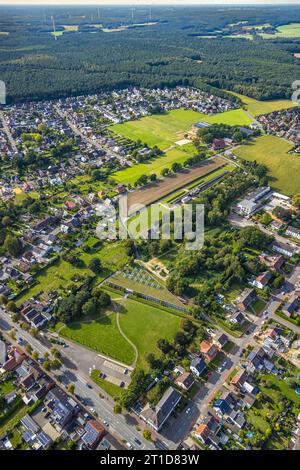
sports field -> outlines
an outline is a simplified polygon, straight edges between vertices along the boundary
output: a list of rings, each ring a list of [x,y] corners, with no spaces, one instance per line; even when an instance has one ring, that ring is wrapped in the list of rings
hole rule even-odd
[[[298,106],[298,103],[295,103],[290,100],[281,100],[265,101],[261,101],[233,92],[229,92],[240,98],[242,102],[246,105],[246,108],[249,113],[254,116],[258,116],[264,114],[272,113],[272,112],[293,107]]]
[[[151,147],[155,145],[164,150],[175,144],[175,142],[183,138],[185,133],[191,129],[192,125],[200,121],[212,123],[223,123],[231,125],[247,125],[251,124],[252,120],[242,109],[232,110],[222,113],[211,115],[196,112],[192,110],[177,109],[161,114],[148,116],[135,121],[131,121],[111,126],[110,129],[114,132],[134,141],[139,139]]]
[[[271,186],[277,190],[289,195],[300,193],[300,157],[294,154],[288,154],[288,151],[294,147],[287,142],[275,136],[261,136],[253,143],[241,146],[234,151],[236,155],[247,160],[254,161],[254,160],[267,166],[272,179]]]

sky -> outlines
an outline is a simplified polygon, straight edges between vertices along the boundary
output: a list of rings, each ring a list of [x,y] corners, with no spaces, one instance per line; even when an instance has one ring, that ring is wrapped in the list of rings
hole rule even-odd
[[[175,4],[184,4],[182,5],[193,4],[207,5],[218,4],[258,4],[262,5],[267,4],[275,5],[284,4],[299,4],[300,0],[0,0],[0,4],[12,6],[13,5],[55,5],[97,5],[134,5],[141,5],[150,4],[154,5]]]

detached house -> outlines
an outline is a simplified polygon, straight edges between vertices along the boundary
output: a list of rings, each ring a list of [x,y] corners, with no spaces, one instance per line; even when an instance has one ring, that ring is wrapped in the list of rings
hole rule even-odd
[[[257,277],[253,283],[254,286],[260,289],[264,289],[268,284],[272,277],[271,273],[268,271],[258,276]]]
[[[188,390],[193,386],[194,382],[194,380],[192,376],[189,372],[185,372],[179,376],[176,380],[175,382],[178,386],[187,391]]]
[[[247,310],[252,304],[254,302],[257,300],[257,294],[255,290],[249,288],[244,290],[241,294],[236,300],[238,308],[243,311]]]
[[[228,336],[222,332],[214,337],[213,341],[216,346],[221,349],[227,344],[228,340]]]
[[[106,432],[103,426],[97,421],[93,419],[87,422],[85,428],[85,433],[82,437],[82,440],[86,446],[90,449],[95,449],[99,443],[106,433]]]
[[[300,291],[296,291],[284,305],[282,309],[282,311],[286,316],[291,317],[292,315],[293,314],[297,312],[300,307]]]
[[[190,368],[191,372],[197,376],[199,378],[206,368],[206,365],[203,359],[198,357],[196,358],[195,358],[191,361]]]
[[[215,345],[206,340],[203,340],[200,345],[200,349],[201,353],[208,362],[210,362],[217,356],[218,352],[218,350]]]

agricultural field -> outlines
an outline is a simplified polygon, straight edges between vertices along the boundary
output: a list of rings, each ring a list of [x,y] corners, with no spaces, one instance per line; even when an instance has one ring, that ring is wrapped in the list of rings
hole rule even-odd
[[[148,116],[141,119],[111,126],[110,129],[114,132],[134,141],[139,139],[151,147],[156,145],[163,150],[167,149],[178,141],[184,138],[184,134],[190,130],[193,124],[200,121],[204,121],[210,123],[224,123],[230,125],[248,125],[252,123],[252,119],[241,109],[227,111],[227,112],[210,115],[196,112],[192,110],[176,109],[163,114]]]
[[[126,364],[130,365],[134,360],[135,355],[132,347],[121,334],[118,328],[116,314],[117,313],[108,311],[105,315],[101,315],[97,320],[83,322],[85,321],[71,323],[67,325],[57,324],[56,329],[59,333],[62,336],[79,343],[113,359],[118,360]]]
[[[300,171],[300,158],[296,154],[287,154],[293,147],[291,144],[275,136],[261,136],[253,143],[242,145],[233,152],[239,157],[251,161],[256,161],[267,166],[268,167],[270,176],[272,177],[271,186],[275,189],[282,192],[287,195],[292,195],[300,192],[300,181],[299,177]]]
[[[185,170],[165,178],[161,181],[148,185],[144,188],[135,191],[128,194],[128,201],[129,207],[135,204],[142,204],[146,206],[154,202],[167,196],[173,192],[209,174],[225,165],[226,161],[221,157],[215,157],[205,161],[202,164],[189,170]]]
[[[239,39],[244,39],[253,40],[255,36],[248,29],[255,29],[257,30],[256,34],[264,39],[271,39],[282,38],[280,39],[288,38],[295,39],[300,38],[300,23],[293,23],[291,24],[281,25],[276,28],[276,32],[273,33],[269,32],[259,31],[265,27],[272,27],[272,25],[250,26],[243,26],[242,30],[246,31],[239,34],[232,34],[224,37]]]
[[[265,39],[280,38],[292,38],[297,39],[295,38],[300,38],[300,23],[294,23],[290,24],[278,26],[276,29],[278,31],[274,34],[263,33],[259,33],[259,35]]]
[[[231,93],[241,99],[241,101],[246,105],[246,109],[252,116],[257,116],[270,113],[284,109],[289,109],[289,108],[298,106],[298,103],[295,103],[290,100],[283,100],[261,101],[257,100],[253,98],[247,97],[247,96],[232,92]]]

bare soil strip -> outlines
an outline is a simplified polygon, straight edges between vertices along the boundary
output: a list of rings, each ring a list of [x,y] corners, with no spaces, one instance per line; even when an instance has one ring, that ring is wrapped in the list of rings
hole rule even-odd
[[[128,208],[135,204],[142,204],[147,206],[171,194],[175,191],[212,172],[228,163],[225,159],[220,156],[216,156],[202,162],[199,166],[189,170],[184,170],[155,183],[148,185],[144,188],[128,193]],[[129,209],[128,215],[132,215],[134,211]]]

